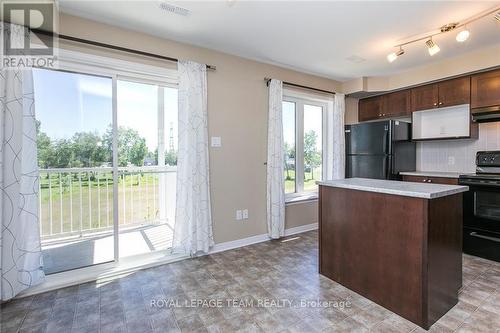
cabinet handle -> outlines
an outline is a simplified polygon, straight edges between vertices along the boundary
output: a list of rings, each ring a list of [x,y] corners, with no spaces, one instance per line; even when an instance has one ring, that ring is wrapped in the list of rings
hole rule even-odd
[[[439,105],[437,103],[433,103],[434,107],[435,106]]]
[[[423,179],[422,182],[427,182],[427,179]]]
[[[430,179],[427,180],[428,183],[432,183],[432,180]]]
[[[380,117],[383,115],[381,114],[377,115]]]
[[[443,102],[439,102],[439,105],[443,105]]]

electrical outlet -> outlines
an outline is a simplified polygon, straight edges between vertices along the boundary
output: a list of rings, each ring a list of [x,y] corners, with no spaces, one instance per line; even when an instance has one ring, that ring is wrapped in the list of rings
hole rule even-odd
[[[248,219],[249,217],[248,209],[244,209],[242,212],[242,218],[244,219]]]
[[[455,163],[455,157],[453,156],[449,156],[448,159],[448,165],[454,165]]]
[[[243,216],[242,218],[242,210],[237,210],[236,213],[236,220],[242,220]]]

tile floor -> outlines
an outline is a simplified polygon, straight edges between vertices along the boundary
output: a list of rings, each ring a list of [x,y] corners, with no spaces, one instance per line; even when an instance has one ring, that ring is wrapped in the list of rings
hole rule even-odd
[[[317,235],[315,231],[289,237],[283,241],[271,241],[213,255],[178,262],[141,271],[109,282],[89,283],[12,301],[2,306],[1,321],[1,332],[157,332],[376,332],[425,332],[421,328],[332,281],[318,274]],[[464,284],[459,303],[431,328],[431,332],[500,332],[500,264],[470,256],[464,255]],[[301,299],[333,301],[330,307],[297,307]],[[192,300],[207,300],[197,308],[181,306]],[[263,304],[286,300],[296,300],[291,307],[286,303]],[[228,300],[242,306],[227,306]],[[177,300],[177,304],[171,304],[168,300]],[[215,308],[207,306],[223,305]],[[223,304],[216,304],[218,299]]]

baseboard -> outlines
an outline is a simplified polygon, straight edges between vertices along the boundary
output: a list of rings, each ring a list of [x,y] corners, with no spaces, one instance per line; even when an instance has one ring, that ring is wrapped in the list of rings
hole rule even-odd
[[[318,229],[318,223],[312,223],[310,224],[304,225],[291,228],[285,230],[285,236],[288,236],[305,232]]]
[[[266,234],[262,234],[240,239],[239,240],[231,241],[215,244],[209,252],[209,254],[212,254],[225,251],[242,247],[258,243],[267,241],[271,239],[266,232]],[[314,223],[291,228],[285,230],[285,236],[293,235],[309,231],[318,229],[318,223]]]

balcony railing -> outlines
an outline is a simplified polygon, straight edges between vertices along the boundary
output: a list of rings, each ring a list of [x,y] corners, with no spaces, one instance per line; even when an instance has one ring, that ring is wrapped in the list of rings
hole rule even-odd
[[[118,222],[120,230],[141,225],[148,225],[168,223],[172,224],[175,214],[176,172],[176,167],[122,167],[118,168],[118,193],[113,193],[113,167],[47,169],[40,169],[39,200],[40,230],[42,241],[51,241],[69,238],[75,238],[93,236],[99,233],[106,233],[113,230],[113,196],[118,195]]]

